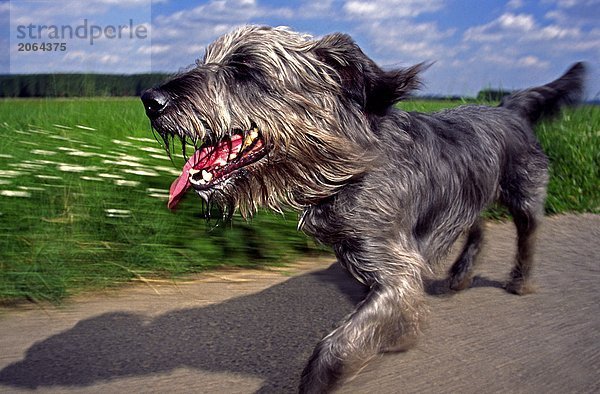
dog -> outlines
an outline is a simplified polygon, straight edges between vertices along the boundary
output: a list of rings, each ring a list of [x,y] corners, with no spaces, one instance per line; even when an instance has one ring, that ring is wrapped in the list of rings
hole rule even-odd
[[[282,28],[246,26],[221,37],[208,46],[203,60],[140,96],[153,129],[164,139],[166,148],[176,139],[181,141],[184,156],[192,145],[194,153],[188,158],[180,176],[171,185],[168,207],[174,208],[187,190],[192,189],[204,200],[206,209],[217,206],[226,217],[237,210],[246,218],[263,206],[279,211],[288,207],[302,211],[298,228],[334,249],[338,261],[358,280],[370,287],[366,298],[333,331],[319,342],[300,377],[300,393],[329,392],[378,353],[404,350],[414,343],[419,333],[419,325],[425,315],[423,275],[444,256],[462,233],[466,233],[466,243],[448,275],[448,287],[457,291],[470,287],[483,237],[481,212],[497,201],[507,207],[514,220],[518,236],[517,258],[505,288],[513,294],[530,293],[535,236],[543,215],[549,164],[532,129],[538,120],[581,98],[586,65],[577,62],[560,78],[544,86],[523,90],[504,98],[498,107],[464,106],[431,114],[402,111],[393,106],[422,85],[418,75],[429,66],[423,63],[401,69],[383,70],[370,59],[348,35],[336,33],[317,39]]]

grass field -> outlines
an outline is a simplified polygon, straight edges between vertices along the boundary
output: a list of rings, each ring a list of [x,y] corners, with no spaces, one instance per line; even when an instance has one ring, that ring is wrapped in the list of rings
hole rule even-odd
[[[28,299],[58,302],[66,296],[83,290],[103,288],[134,280],[148,281],[174,278],[181,275],[223,265],[253,265],[280,264],[318,249],[313,242],[296,230],[296,213],[281,215],[262,212],[248,224],[237,218],[230,224],[207,223],[199,218],[199,201],[191,192],[174,214],[165,208],[169,184],[179,173],[182,163],[171,163],[152,135],[138,99],[0,100],[0,301]],[[568,112],[556,122],[540,125],[538,132],[552,163],[552,174],[547,209],[551,213],[570,211],[599,212],[600,108],[591,106]],[[406,110],[430,111],[461,104],[457,102],[408,102],[401,105]]]

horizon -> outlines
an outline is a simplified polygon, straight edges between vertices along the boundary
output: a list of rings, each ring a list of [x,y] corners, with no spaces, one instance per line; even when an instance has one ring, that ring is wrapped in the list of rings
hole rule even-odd
[[[82,5],[72,0],[63,0],[64,7],[55,7],[56,3],[30,0],[12,1],[0,0],[0,22],[9,20],[0,31],[0,51],[8,52],[7,60],[0,60],[0,73],[21,74],[62,73],[89,73],[127,75],[152,72],[172,74],[187,68],[201,57],[207,45],[224,33],[246,24],[284,25],[317,38],[338,31],[350,34],[367,55],[384,68],[406,67],[421,62],[433,62],[432,66],[423,74],[424,85],[419,95],[472,97],[485,88],[512,91],[545,84],[559,77],[576,61],[586,61],[590,66],[586,96],[592,100],[600,98],[600,29],[599,18],[600,0],[493,0],[475,3],[465,0],[328,0],[316,1],[234,0],[185,1],[159,0],[122,0],[118,5],[112,0],[91,0]],[[66,42],[66,50],[48,52],[18,51],[15,44],[24,45],[44,41],[51,43]],[[50,31],[51,26],[80,28],[81,35],[70,39]]]
[[[479,95],[487,91],[493,94],[500,93],[504,95],[508,95],[514,93],[519,90],[506,90],[498,89],[488,86],[484,86],[473,95],[439,94],[434,94],[423,92],[419,89],[414,90],[413,93],[406,98],[399,101],[422,100],[439,100],[444,101],[467,100],[479,100]],[[81,76],[92,75],[102,77],[121,77],[126,78],[140,76],[148,76],[153,75],[168,78],[174,74],[160,72],[127,74],[117,73],[81,72],[58,72],[56,73],[42,73],[20,74],[0,74],[0,79],[7,77],[14,77],[19,78],[26,77],[66,75],[73,76]],[[0,99],[7,98],[19,98],[32,99],[54,97],[92,98],[96,96],[83,95],[67,96],[0,96]],[[600,104],[600,97],[583,99],[582,103],[587,104]],[[111,97],[136,97],[135,95],[131,96],[116,95]],[[490,100],[495,102],[495,99]]]

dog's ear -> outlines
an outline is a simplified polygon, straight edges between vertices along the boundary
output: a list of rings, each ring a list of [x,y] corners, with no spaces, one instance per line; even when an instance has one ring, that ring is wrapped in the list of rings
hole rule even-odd
[[[372,61],[347,34],[335,33],[324,37],[315,44],[314,51],[318,59],[335,70],[345,94],[352,100],[358,103],[367,113],[378,114],[383,114],[395,103],[409,96],[411,92],[420,87],[419,73],[429,66],[422,63],[405,69],[399,69],[384,71]]]

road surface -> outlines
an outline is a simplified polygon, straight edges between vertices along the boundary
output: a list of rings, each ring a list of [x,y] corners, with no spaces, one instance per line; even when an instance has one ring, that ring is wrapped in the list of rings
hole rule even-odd
[[[76,297],[60,307],[30,307],[0,311],[0,392],[102,393],[144,392],[213,393],[294,392],[304,363],[318,340],[360,300],[364,289],[356,284],[330,258],[301,263],[279,270],[220,271],[201,275],[187,282],[133,286],[114,292]],[[487,224],[487,244],[473,287],[455,295],[446,294],[441,280],[429,279],[427,285],[430,315],[419,344],[409,352],[382,356],[368,365],[359,375],[339,390],[348,393],[600,393],[600,216],[591,215],[547,217],[540,234],[535,275],[538,292],[522,297],[506,293],[502,288],[514,254],[514,233],[511,223]],[[437,277],[442,279],[450,261],[437,270]]]

